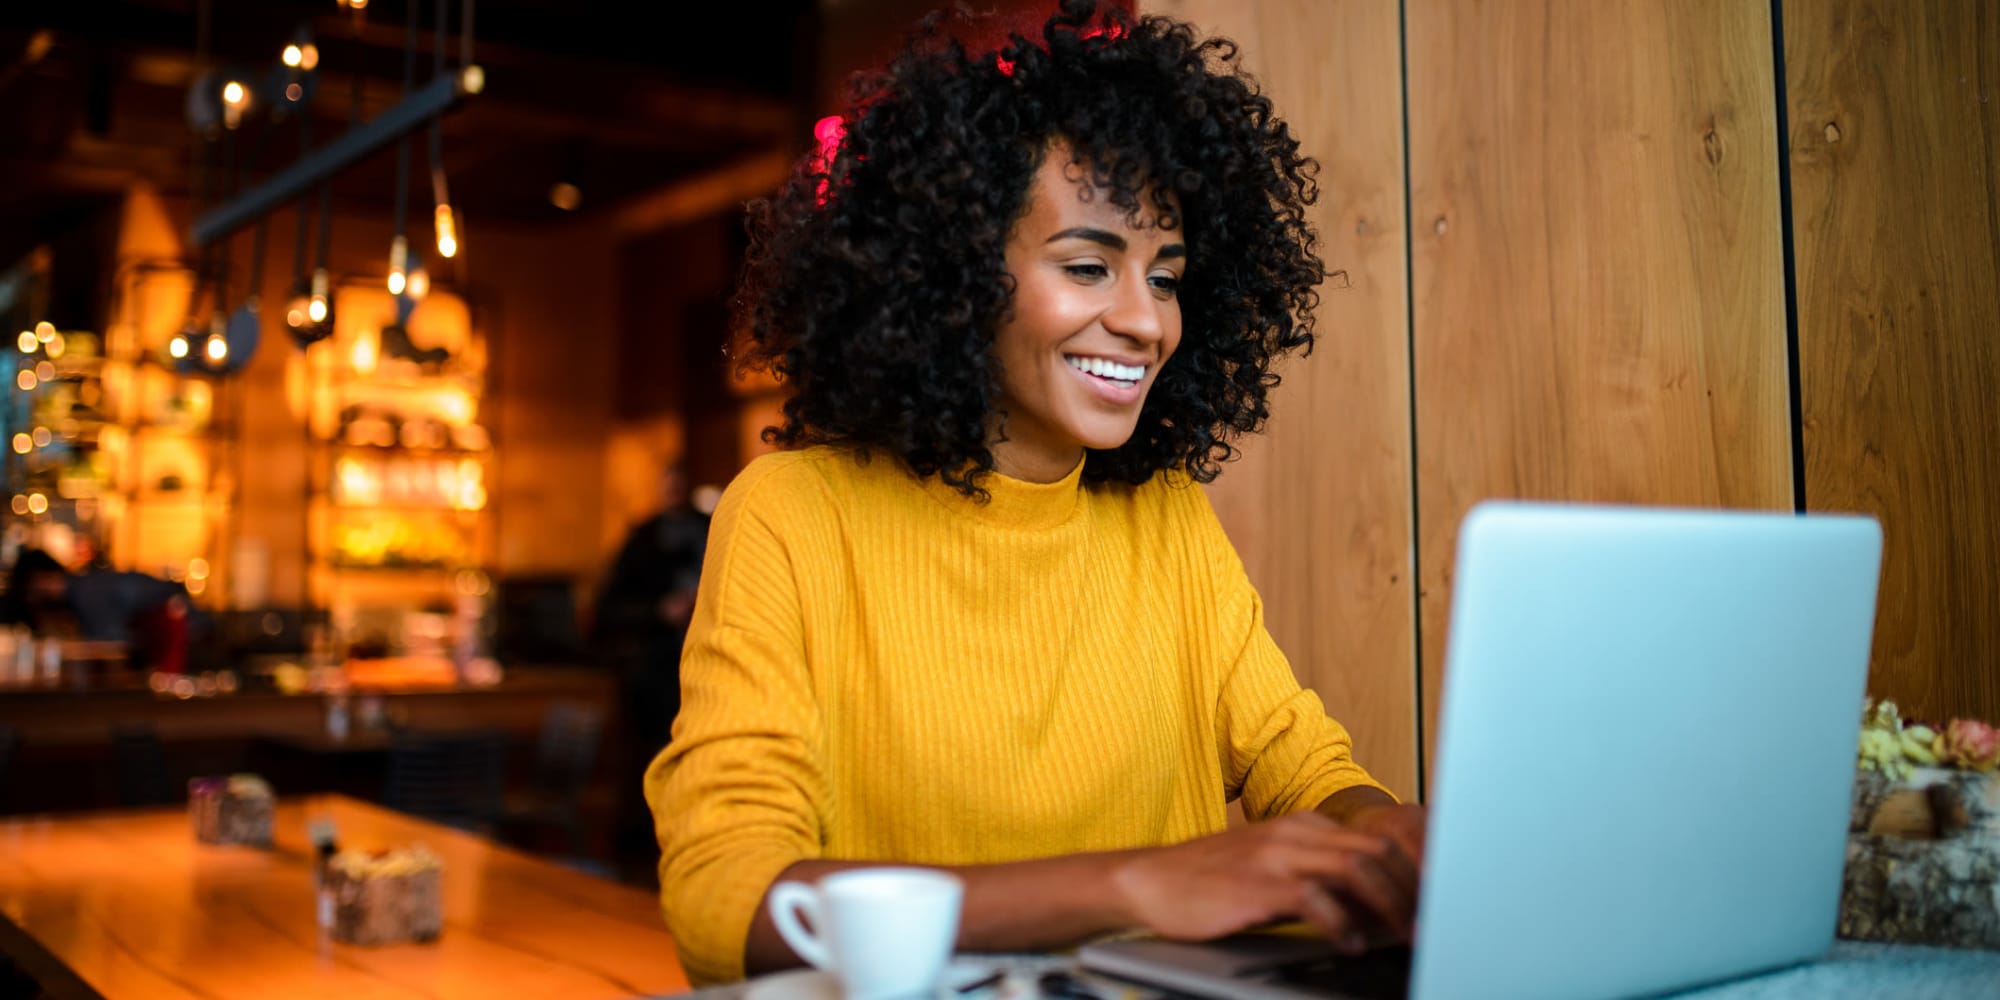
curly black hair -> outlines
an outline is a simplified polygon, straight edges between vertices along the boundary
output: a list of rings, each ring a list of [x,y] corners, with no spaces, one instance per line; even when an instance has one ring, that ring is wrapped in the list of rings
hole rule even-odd
[[[1277,357],[1312,345],[1316,286],[1325,274],[1304,209],[1317,198],[1316,167],[1236,60],[1236,45],[1223,38],[1199,39],[1186,23],[1159,16],[1137,18],[1093,0],[1066,0],[1035,42],[1015,33],[999,50],[973,54],[943,30],[944,15],[932,15],[886,72],[858,78],[843,138],[832,156],[807,155],[780,194],[750,206],[750,243],[736,306],[748,335],[739,359],[792,383],[782,426],[765,430],[766,439],[785,447],[833,443],[891,452],[919,476],[935,475],[972,497],[995,464],[985,439],[1000,383],[991,337],[1011,306],[1003,253],[1041,159],[1053,140],[1065,142],[1110,200],[1136,218],[1148,196],[1162,226],[1182,228],[1191,256],[1180,290],[1184,340],[1155,378],[1132,438],[1117,449],[1087,453],[1085,481],[1143,483],[1158,471],[1182,467],[1195,481],[1210,482],[1233,455],[1232,438],[1263,426]]]

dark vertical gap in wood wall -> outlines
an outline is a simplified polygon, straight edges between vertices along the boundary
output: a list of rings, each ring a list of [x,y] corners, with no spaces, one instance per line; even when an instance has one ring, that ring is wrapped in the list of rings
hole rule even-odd
[[[1804,514],[1807,510],[1800,340],[1790,163],[1791,159],[1787,86],[1782,9],[1784,0],[1770,0],[1770,11],[1777,141],[1776,145],[1780,214],[1784,303],[1786,330],[1786,357],[1789,398],[1792,492],[1795,513]]]
[[[1399,91],[1400,100],[1405,253],[1405,323],[1410,483],[1409,568],[1411,607],[1414,742],[1417,801],[1427,800],[1427,779],[1422,602],[1421,521],[1417,427],[1418,409],[1415,339],[1414,241],[1409,110],[1409,51],[1407,29],[1407,3],[1398,2]]]

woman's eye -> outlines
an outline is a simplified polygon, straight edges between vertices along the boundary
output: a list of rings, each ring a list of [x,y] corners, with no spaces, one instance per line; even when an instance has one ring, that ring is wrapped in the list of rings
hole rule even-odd
[[[1064,265],[1063,270],[1072,277],[1096,279],[1108,276],[1108,270],[1103,264],[1088,263]]]
[[[1172,275],[1156,275],[1149,278],[1149,282],[1155,289],[1165,293],[1170,297],[1177,295],[1180,288],[1181,282],[1179,278]]]

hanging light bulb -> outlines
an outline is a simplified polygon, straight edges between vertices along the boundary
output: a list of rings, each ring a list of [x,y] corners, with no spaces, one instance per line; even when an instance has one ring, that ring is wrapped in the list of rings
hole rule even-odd
[[[311,299],[309,286],[302,283],[294,288],[293,295],[286,301],[285,321],[288,328],[296,333],[313,322],[309,317]]]
[[[286,45],[282,51],[282,61],[287,67],[301,68],[304,58],[304,53],[300,45],[295,43]]]
[[[168,352],[171,357],[178,360],[186,357],[189,352],[189,345],[187,337],[182,333],[177,333],[168,341]]]
[[[430,278],[426,268],[420,265],[410,270],[408,275],[406,287],[408,298],[417,301],[422,301],[427,295],[430,289]]]
[[[313,324],[321,324],[328,321],[330,316],[329,285],[330,277],[326,268],[318,268],[313,273],[311,291],[307,312],[308,318]]]
[[[205,351],[207,357],[211,364],[219,364],[227,359],[229,351],[226,339],[219,334],[211,333],[206,342]]]
[[[49,321],[43,321],[36,324],[35,332],[38,342],[45,344],[53,340],[57,334],[55,327]]]
[[[221,90],[225,127],[232,130],[238,127],[244,114],[251,105],[251,93],[244,84],[236,80],[227,80]]]
[[[18,335],[17,346],[22,353],[33,353],[37,348],[39,341],[33,331],[24,330]]]
[[[398,234],[392,241],[390,260],[390,268],[387,280],[387,289],[393,295],[401,295],[404,291],[407,279],[408,247],[406,238]]]
[[[437,204],[434,216],[438,252],[442,257],[451,258],[457,254],[459,247],[456,223],[451,206],[447,203]]]

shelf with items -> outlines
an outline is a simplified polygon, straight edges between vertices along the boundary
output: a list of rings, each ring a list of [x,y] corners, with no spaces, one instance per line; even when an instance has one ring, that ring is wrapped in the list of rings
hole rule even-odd
[[[222,379],[208,371],[178,370],[167,362],[167,344],[201,304],[193,270],[175,261],[124,265],[113,277],[111,307],[101,332],[59,327],[47,322],[10,323],[11,342],[3,346],[13,364],[0,365],[0,376],[8,380],[6,403],[0,407],[0,442],[5,442],[7,547],[38,546],[72,567],[93,561],[185,582],[191,595],[215,597],[211,567],[223,564],[235,489],[226,458],[234,428],[219,400],[228,396]]]
[[[190,592],[203,600],[220,599],[225,565],[237,490],[232,460],[237,421],[230,418],[230,386],[220,375],[175,361],[167,350],[205,304],[194,269],[180,262],[158,261],[123,266],[114,281],[115,298],[100,357],[93,364],[103,397],[93,435],[104,472],[98,499],[103,540],[112,565],[185,581]],[[81,421],[79,431],[93,434],[92,423]]]
[[[376,286],[336,289],[334,335],[309,350],[305,360],[309,447],[308,576],[315,602],[340,616],[370,609],[415,608],[457,601],[468,579],[481,579],[492,545],[489,506],[494,450],[480,418],[485,364],[485,345],[472,328],[470,310],[458,297],[436,290],[413,310],[399,315],[396,300]]]

